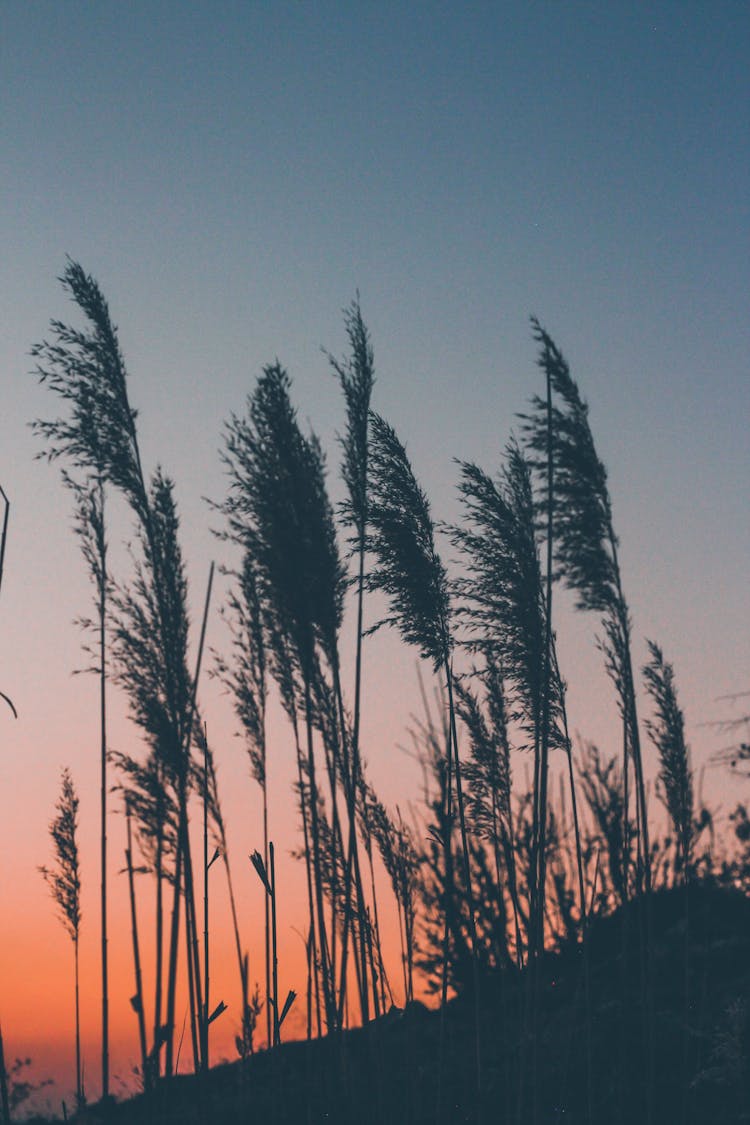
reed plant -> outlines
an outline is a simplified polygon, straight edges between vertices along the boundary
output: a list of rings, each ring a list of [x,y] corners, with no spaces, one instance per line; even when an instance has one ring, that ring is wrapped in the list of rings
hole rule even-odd
[[[177,536],[178,522],[171,480],[158,468],[149,483],[143,469],[136,428],[136,414],[129,402],[125,362],[108,306],[97,282],[69,258],[60,282],[83,314],[87,325],[82,330],[53,319],[50,338],[32,348],[38,378],[56,394],[68,413],[50,421],[36,420],[32,427],[45,444],[45,456],[52,461],[62,458],[74,472],[114,488],[124,496],[135,517],[139,557],[134,559],[135,577],[130,585],[120,585],[112,598],[112,651],[115,678],[128,694],[132,714],[158,758],[163,781],[175,789],[179,823],[175,888],[173,896],[167,1007],[167,1069],[170,1073],[173,1065],[174,1009],[180,895],[184,872],[186,919],[195,911],[187,817],[190,747],[192,731],[191,682],[187,669],[187,585]],[[162,950],[162,909],[157,910],[157,950]]]
[[[307,748],[305,757],[309,802],[312,866],[323,993],[328,1027],[336,1028],[338,1015],[335,976],[337,920],[335,893],[332,897],[330,930],[325,921],[319,817],[319,791],[314,752],[313,692],[320,656],[326,661],[342,715],[338,638],[342,618],[345,577],[339,556],[332,510],[325,486],[324,458],[316,436],[304,437],[290,400],[290,378],[278,363],[264,367],[244,419],[233,415],[225,430],[224,461],[230,477],[229,493],[221,508],[227,520],[228,535],[252,554],[257,571],[264,615],[276,648],[280,642],[293,664],[295,678],[302,688],[301,710],[305,720]],[[332,815],[337,822],[336,778],[348,765],[329,770]],[[331,870],[337,872],[336,856],[331,856]],[[331,836],[333,848],[340,837],[339,831]],[[345,756],[346,748],[341,741],[337,752]],[[340,724],[338,737],[343,740],[344,724]]]
[[[350,545],[356,560],[356,594],[357,602],[353,724],[348,775],[344,778],[349,828],[345,881],[344,931],[341,960],[341,979],[345,978],[352,907],[351,901],[352,883],[356,884],[357,921],[360,938],[360,965],[366,964],[365,936],[368,931],[358,849],[356,808],[360,774],[360,744],[362,689],[362,653],[366,542],[368,519],[368,484],[370,407],[374,378],[374,355],[370,335],[362,317],[359,294],[343,313],[351,353],[340,361],[328,353],[329,361],[342,389],[346,406],[347,427],[340,439],[343,454],[342,474],[348,495],[340,507],[342,521],[351,532]],[[373,1003],[377,1013],[378,997],[373,976]],[[367,992],[365,988],[363,1018],[367,1018]],[[347,723],[341,708],[340,720],[343,726]]]
[[[269,841],[266,729],[267,669],[266,642],[258,580],[252,555],[245,551],[240,572],[232,574],[234,581],[224,614],[230,628],[232,657],[230,662],[219,653],[215,654],[213,674],[225,685],[232,698],[234,711],[243,731],[252,776],[260,787],[262,795],[263,843],[263,859],[267,870],[269,864],[268,845]],[[265,943],[265,997],[267,1044],[271,1043],[270,969],[271,961],[270,934],[270,899],[264,897]],[[241,971],[243,1006],[247,1003],[247,983]],[[237,951],[242,966],[242,956],[238,942]],[[232,906],[237,937],[236,912]]]
[[[507,884],[512,910],[516,961],[520,969],[524,960],[514,847],[511,781],[512,777],[506,696],[501,663],[490,650],[485,653],[485,667],[478,675],[484,689],[485,705],[484,710],[476,693],[464,682],[457,683],[458,712],[469,736],[470,758],[465,767],[464,773],[469,785],[468,817],[475,837],[490,846],[494,862],[497,897],[502,898]]]
[[[135,886],[135,877],[136,869],[134,861],[133,846],[132,817],[130,803],[126,794],[125,800],[126,834],[126,866],[130,907],[135,984],[136,992],[131,998],[131,1005],[137,1016],[141,1064],[141,1078],[144,1090],[149,1088],[149,1063],[146,1032],[146,1023],[138,925]]]
[[[528,936],[530,953],[537,954],[543,947],[545,846],[546,827],[547,759],[545,748],[564,747],[562,684],[554,662],[547,659],[547,608],[534,519],[534,504],[530,468],[518,444],[514,440],[507,447],[505,464],[496,482],[474,464],[461,463],[459,489],[464,511],[464,522],[453,529],[453,539],[466,562],[466,576],[459,579],[458,588],[463,600],[462,615],[472,645],[489,652],[501,669],[508,691],[508,718],[519,734],[519,750],[532,750],[534,765],[532,859],[530,874],[531,925]]]
[[[74,953],[75,1034],[76,1068],[76,1106],[80,1111],[85,1104],[81,1051],[80,1028],[79,945],[81,921],[81,877],[79,851],[77,835],[79,801],[70,771],[66,768],[62,771],[60,795],[56,804],[56,814],[48,826],[55,858],[53,867],[40,866],[39,870],[47,885],[58,910],[60,919],[73,945]]]
[[[0,498],[3,504],[2,529],[0,532],[0,590],[2,587],[6,544],[7,538],[10,508],[10,503],[6,494],[1,485],[0,488]],[[15,718],[18,717],[16,709],[11,699],[4,693],[0,690],[0,697],[9,707]]]
[[[452,897],[453,877],[452,839],[454,819],[453,792],[455,788],[466,900],[468,909],[473,974],[476,1093],[478,1113],[482,1088],[481,1033],[479,1005],[479,960],[469,846],[457,735],[452,656],[454,647],[451,594],[447,571],[436,549],[435,529],[427,497],[418,483],[404,447],[393,428],[377,414],[371,414],[370,477],[367,547],[375,562],[367,577],[368,589],[386,594],[390,613],[371,628],[370,632],[386,624],[396,627],[404,640],[417,648],[419,654],[444,676],[448,702],[448,737],[444,793],[445,806],[440,821],[445,868],[445,903]],[[444,925],[444,952],[442,1002],[444,1008],[447,994],[449,922],[447,907]]]
[[[646,728],[659,756],[659,770],[657,792],[668,812],[673,828],[676,845],[676,867],[684,883],[689,879],[695,830],[693,779],[689,751],[685,738],[683,713],[678,703],[673,666],[665,660],[661,649],[655,642],[647,641],[650,659],[642,668],[646,689],[654,705],[654,717],[646,721]]]
[[[545,374],[552,401],[534,395],[530,414],[523,416],[525,436],[541,494],[538,511],[544,512],[548,501],[548,463],[554,460],[554,499],[556,515],[553,547],[556,575],[575,593],[577,609],[599,614],[604,635],[597,642],[603,654],[607,672],[615,686],[623,727],[623,784],[624,788],[623,827],[626,838],[622,861],[629,863],[628,779],[631,763],[635,776],[638,836],[637,888],[650,889],[650,852],[645,788],[631,652],[631,618],[624,594],[606,469],[597,452],[588,417],[588,407],[582,397],[563,354],[536,318],[532,318],[533,333],[540,347],[539,364]],[[630,884],[627,869],[623,880],[626,887]]]

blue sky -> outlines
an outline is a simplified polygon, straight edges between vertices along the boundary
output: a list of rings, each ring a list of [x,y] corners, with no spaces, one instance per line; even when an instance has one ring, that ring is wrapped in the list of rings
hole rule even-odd
[[[0,685],[32,719],[14,732],[18,753],[0,765],[4,789],[22,793],[33,761],[44,807],[19,843],[36,861],[57,783],[61,710],[78,723],[89,706],[69,671],[80,662],[80,639],[70,621],[86,609],[87,582],[69,527],[68,502],[53,470],[32,460],[37,448],[25,423],[53,409],[30,375],[29,347],[45,334],[50,316],[73,316],[56,280],[67,252],[99,279],[120,327],[147,464],[161,460],[177,481],[197,611],[209,558],[217,553],[203,496],[220,496],[224,487],[217,453],[223,420],[242,405],[262,364],[278,356],[293,375],[296,401],[329,448],[334,491],[343,408],[320,347],[343,350],[342,310],[358,287],[377,356],[376,407],[398,427],[438,516],[456,515],[454,455],[496,468],[517,413],[540,384],[527,317],[537,313],[563,349],[588,400],[600,453],[608,466],[640,661],[644,635],[660,641],[675,666],[694,750],[702,762],[721,741],[700,723],[723,713],[718,694],[746,689],[750,667],[748,389],[750,9],[743,3],[516,3],[474,4],[5,2],[0,11],[0,91],[3,167],[0,197],[3,401],[0,482],[14,501],[0,620]],[[594,623],[566,614],[563,598],[558,627],[575,728],[604,741],[613,731],[612,700],[591,641]],[[372,690],[394,701],[388,717],[370,715],[370,730],[397,742],[414,703],[413,656],[380,636],[371,642]],[[81,744],[72,762],[94,794],[96,760]],[[398,799],[401,772],[380,766],[387,799]]]
[[[748,118],[747,50],[750,15],[745,4],[368,4],[8,3],[1,12],[4,189],[0,201],[4,251],[0,268],[5,325],[2,361],[13,424],[2,440],[3,475],[9,492],[44,479],[28,462],[24,422],[45,404],[25,377],[28,347],[65,308],[55,279],[68,252],[99,278],[120,324],[145,440],[178,479],[187,499],[221,485],[215,453],[222,420],[241,405],[261,364],[278,355],[294,375],[302,411],[327,440],[341,422],[341,408],[318,347],[341,345],[340,311],[359,286],[379,361],[378,405],[401,429],[439,509],[452,506],[453,454],[494,464],[535,379],[527,315],[537,313],[565,350],[588,398],[603,458],[609,465],[626,560],[642,552],[634,582],[642,584],[660,559],[684,572],[691,614],[699,592],[723,587],[733,605],[744,590],[747,468]],[[673,611],[680,581],[664,590]]]

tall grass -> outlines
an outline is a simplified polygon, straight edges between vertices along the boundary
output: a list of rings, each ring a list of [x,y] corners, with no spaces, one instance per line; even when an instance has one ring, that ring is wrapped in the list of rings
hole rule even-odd
[[[464,524],[454,529],[453,537],[466,562],[467,576],[458,583],[464,602],[462,616],[475,645],[490,653],[501,669],[509,690],[509,715],[521,737],[520,749],[532,750],[534,766],[532,857],[530,876],[531,915],[528,938],[530,953],[538,953],[543,946],[544,890],[546,863],[547,748],[564,746],[562,685],[555,662],[548,658],[548,614],[534,521],[534,505],[530,469],[519,446],[513,441],[507,448],[506,462],[497,482],[471,463],[462,463],[459,490],[464,508]]]
[[[79,944],[81,920],[81,876],[77,834],[79,801],[70,772],[67,768],[62,771],[61,790],[56,806],[56,813],[49,826],[55,860],[53,867],[40,866],[39,870],[45,880],[58,910],[60,919],[73,944],[74,952],[75,1033],[76,1063],[76,1106],[81,1110],[85,1104],[81,1050],[80,1026]]]
[[[0,487],[0,497],[3,503],[2,529],[0,533],[0,590],[2,587],[5,555],[8,527],[10,507],[10,503],[4,490]],[[15,718],[17,718],[17,711],[11,699],[4,693],[0,691],[0,697],[8,706],[12,712]]]
[[[228,620],[231,636],[231,662],[219,654],[215,655],[214,673],[232,695],[234,710],[244,733],[252,777],[262,789],[263,859],[266,870],[269,865],[268,843],[269,839],[268,806],[266,724],[267,668],[266,642],[258,580],[252,555],[245,550],[241,570],[233,575],[234,582],[224,616]],[[270,934],[270,903],[266,895],[264,901],[265,941],[265,999],[267,1044],[271,1043],[270,967],[271,963]],[[247,985],[241,969],[242,1003],[247,1004]],[[237,940],[237,952],[242,966],[242,954]],[[237,929],[235,912],[235,935]]]
[[[38,377],[63,402],[68,414],[51,421],[36,421],[32,427],[45,443],[45,455],[52,461],[62,458],[75,472],[121,491],[135,516],[139,557],[134,559],[134,579],[130,585],[120,583],[112,598],[111,640],[115,679],[128,693],[132,714],[158,759],[161,782],[174,789],[178,813],[177,854],[168,967],[167,1033],[155,1029],[155,1040],[166,1040],[168,1072],[173,1064],[174,1011],[180,895],[183,877],[186,901],[186,925],[194,906],[189,838],[187,828],[191,711],[191,683],[187,668],[188,619],[186,606],[187,586],[177,535],[178,522],[171,480],[158,468],[149,483],[144,473],[136,429],[136,413],[130,405],[124,359],[106,301],[96,281],[70,258],[60,281],[84,316],[87,326],[80,330],[55,319],[51,323],[51,338],[32,348]],[[162,903],[157,910],[157,950],[162,950]]]
[[[301,434],[289,396],[290,380],[279,364],[265,367],[243,419],[233,415],[226,428],[224,458],[230,479],[229,495],[222,506],[230,536],[252,553],[257,569],[264,616],[277,647],[281,642],[302,688],[301,708],[306,727],[305,783],[309,788],[309,809],[317,930],[327,1027],[336,1028],[338,1013],[335,970],[337,914],[335,887],[331,900],[331,927],[325,921],[318,783],[315,763],[313,690],[321,658],[325,661],[340,702],[338,639],[343,609],[344,575],[338,552],[333,516],[324,481],[324,461],[318,440]],[[341,773],[343,758],[329,769],[331,811],[337,831],[331,834],[331,870],[337,871],[336,847],[341,835],[338,826],[336,776]],[[343,724],[338,737],[344,738]]]
[[[129,798],[125,795],[125,808],[127,841],[125,854],[131,917],[131,932],[133,952],[135,983],[136,990],[131,1000],[131,1006],[137,1015],[141,1060],[141,1077],[145,1090],[149,1083],[149,1064],[146,1034],[146,1022],[142,974],[135,888],[135,866],[133,852],[132,816]]]
[[[690,764],[690,757],[684,734],[684,716],[678,703],[673,666],[665,660],[661,648],[652,641],[647,641],[650,658],[643,668],[644,681],[655,708],[654,717],[646,721],[646,728],[658,752],[660,766],[657,791],[667,810],[674,830],[676,845],[676,866],[684,882],[689,878],[695,829],[693,787],[693,776]]]
[[[497,974],[504,983],[490,1026],[507,1051],[501,1062],[504,1120],[540,1117],[541,1102],[526,1106],[530,1059],[540,1075],[545,952],[582,943],[589,1120],[593,1120],[588,922],[671,877],[665,846],[651,847],[631,656],[631,623],[622,585],[606,472],[596,452],[585,404],[560,351],[538,322],[533,321],[546,393],[535,398],[523,424],[523,445],[512,439],[495,478],[468,461],[459,465],[460,521],[448,532],[459,557],[455,575],[438,550],[438,526],[397,431],[371,409],[375,356],[357,298],[344,313],[348,355],[329,359],[346,407],[342,472],[346,494],[337,519],[329,498],[323,447],[297,420],[290,377],[278,362],[264,367],[242,414],[229,417],[221,453],[228,480],[219,535],[238,551],[228,599],[229,651],[215,657],[214,672],[228,690],[262,801],[253,862],[264,889],[266,1041],[276,1048],[296,991],[280,992],[279,882],[269,828],[269,700],[275,690],[291,727],[309,918],[305,930],[308,1039],[382,1014],[393,995],[386,971],[389,935],[379,920],[378,895],[393,893],[405,1004],[419,996],[419,971],[442,1002],[436,1116],[444,1111],[448,988],[473,998],[477,1121],[491,1102],[481,1067],[494,1046],[483,1039],[480,1009],[484,986]],[[135,1007],[145,1087],[174,1072],[178,974],[184,968],[194,1069],[209,1069],[210,1027],[226,1006],[214,1005],[209,872],[219,857],[225,864],[240,984],[240,1057],[249,1056],[262,1000],[249,989],[249,955],[242,943],[214,758],[196,698],[212,586],[210,580],[194,671],[189,670],[189,595],[173,481],[160,469],[144,475],[118,336],[97,283],[70,261],[61,280],[86,319],[83,331],[54,320],[50,339],[34,349],[40,377],[64,403],[65,418],[35,424],[50,459],[62,459],[76,498],[76,528],[97,593],[95,668],[101,675],[101,862],[106,869],[106,764],[113,762],[126,800],[126,857],[136,980]],[[440,721],[423,723],[426,822],[381,802],[369,778],[361,743],[364,709],[363,637],[387,623],[430,664],[442,688]],[[563,678],[551,614],[555,576],[575,591],[578,607],[599,615],[606,671],[615,685],[622,726],[622,761],[585,744],[574,763]],[[660,764],[658,791],[674,828],[677,870],[685,881],[698,868],[692,774],[671,666],[652,644],[643,676],[655,710],[647,724]],[[104,498],[114,489],[127,499],[135,524],[130,571],[123,579],[108,574]],[[108,671],[126,696],[146,753],[107,753],[105,684]],[[144,995],[135,875],[146,870],[155,878],[153,994]],[[190,827],[191,799],[202,796],[203,950]],[[349,589],[357,640],[351,682],[339,654]],[[107,1088],[106,882],[102,878],[103,1090]],[[373,593],[386,603],[383,619],[365,630],[365,596]],[[623,1096],[630,1066],[619,1061]],[[559,798],[553,784],[561,750]],[[352,682],[352,708],[343,689]]]
[[[354,677],[354,708],[349,767],[345,781],[349,831],[345,877],[344,932],[341,965],[341,981],[346,977],[348,937],[351,926],[352,869],[356,886],[356,904],[360,942],[360,962],[363,974],[366,961],[365,942],[368,929],[358,850],[356,805],[360,781],[360,743],[362,688],[362,653],[366,542],[368,519],[368,486],[370,405],[374,379],[374,356],[370,335],[363,321],[358,295],[344,314],[345,326],[350,346],[350,355],[339,361],[329,354],[328,358],[341,386],[346,404],[347,428],[340,440],[343,452],[342,473],[348,494],[340,509],[344,523],[352,532],[352,548],[357,560],[356,590],[357,594],[356,645]],[[368,1016],[367,987],[362,981],[363,1020]],[[373,1003],[377,1013],[378,995],[372,973]],[[341,705],[340,720],[343,730],[346,724]]]
[[[371,415],[371,483],[367,547],[376,562],[368,576],[368,587],[386,594],[391,614],[373,627],[392,624],[445,679],[448,703],[448,736],[444,815],[442,822],[446,898],[452,894],[453,857],[452,852],[454,779],[471,941],[475,1022],[476,1099],[481,1098],[481,1034],[479,1012],[479,969],[474,900],[454,702],[452,611],[448,573],[436,549],[434,526],[427,498],[417,481],[405,450],[394,429],[378,415]],[[448,975],[447,955],[449,922],[446,908],[444,932],[444,957],[442,999],[445,1005]]]
[[[551,403],[537,396],[532,399],[532,412],[524,418],[525,434],[539,481],[542,511],[547,502],[549,458],[555,459],[554,487],[556,516],[554,551],[557,574],[576,595],[578,609],[599,614],[604,632],[598,643],[604,656],[607,671],[615,686],[623,725],[624,833],[629,834],[628,777],[632,762],[636,788],[638,844],[637,888],[650,888],[650,851],[645,789],[631,651],[631,618],[623,590],[606,470],[596,451],[585,403],[561,351],[536,319],[531,320],[540,349],[539,360],[552,395]],[[629,863],[627,838],[622,861]],[[628,887],[627,869],[623,881]]]

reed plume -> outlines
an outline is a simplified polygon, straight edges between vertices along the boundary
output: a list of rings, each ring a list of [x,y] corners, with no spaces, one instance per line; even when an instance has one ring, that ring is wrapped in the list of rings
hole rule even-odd
[[[517,962],[521,965],[523,960],[513,835],[513,820],[511,800],[511,768],[506,699],[500,663],[488,651],[485,669],[480,675],[485,697],[483,709],[478,697],[466,683],[460,682],[456,684],[457,710],[469,736],[470,758],[464,768],[464,776],[469,786],[467,813],[475,836],[489,845],[494,860],[497,896],[502,900],[504,871],[510,896],[514,923]]]
[[[349,825],[349,835],[345,879],[344,934],[342,943],[341,978],[345,977],[350,925],[352,882],[356,882],[358,924],[360,937],[360,964],[365,965],[366,910],[358,855],[356,806],[360,771],[360,748],[363,618],[366,541],[368,514],[368,478],[370,405],[374,380],[374,355],[369,333],[363,320],[358,295],[343,315],[350,348],[350,355],[339,361],[328,353],[328,359],[340,383],[346,404],[347,428],[340,440],[343,453],[342,474],[348,494],[339,507],[343,521],[352,531],[352,549],[357,559],[357,615],[353,721],[349,775],[344,779]],[[363,1018],[367,1018],[367,991],[362,988]],[[373,1001],[377,1012],[378,999],[373,979]],[[341,707],[340,719],[343,728],[346,722]]]
[[[667,810],[675,832],[677,859],[677,866],[685,882],[689,877],[695,828],[694,815],[693,780],[689,750],[685,740],[683,712],[678,704],[673,665],[665,660],[661,649],[655,642],[647,641],[650,659],[642,668],[646,689],[652,700],[655,710],[654,718],[646,721],[646,728],[659,756],[660,766],[657,791]]]
[[[530,892],[532,907],[530,948],[537,953],[543,946],[544,890],[547,817],[545,748],[564,747],[562,683],[554,659],[548,668],[547,647],[547,610],[534,519],[534,505],[530,469],[516,441],[507,446],[505,466],[496,482],[474,464],[460,463],[459,491],[465,511],[464,524],[453,529],[453,539],[466,561],[468,574],[457,582],[463,600],[462,616],[469,631],[469,644],[490,650],[508,688],[507,718],[524,738],[519,748],[534,751],[533,847]]]
[[[633,763],[636,787],[639,863],[637,884],[650,888],[650,855],[645,791],[631,654],[631,619],[622,584],[606,470],[596,451],[588,417],[588,407],[581,396],[564,356],[537,320],[532,318],[533,333],[540,346],[539,363],[547,378],[553,396],[551,407],[537,395],[532,398],[530,414],[523,416],[525,434],[542,496],[539,503],[540,514],[547,506],[547,468],[550,457],[555,461],[554,486],[555,509],[554,554],[556,573],[576,595],[578,609],[599,614],[604,635],[598,642],[604,655],[606,669],[615,686],[624,730],[624,833],[629,831],[627,788],[629,763]],[[548,452],[548,415],[551,415],[551,448]],[[623,856],[627,863],[630,848],[626,840]],[[623,883],[629,884],[626,871]]]
[[[10,508],[10,504],[7,496],[1,485],[0,487],[0,499],[2,499],[3,505],[2,529],[0,532],[0,590],[2,587],[2,583],[4,568],[5,550],[6,546]],[[4,693],[0,691],[0,697],[8,706],[16,719],[18,716],[15,706],[9,697]]]
[[[233,659],[230,663],[218,653],[215,657],[213,674],[219,678],[232,696],[234,711],[243,731],[252,776],[261,788],[263,807],[263,859],[267,869],[269,865],[268,846],[268,801],[266,755],[267,656],[263,611],[254,562],[249,551],[245,551],[240,572],[233,575],[235,584],[230,592],[225,618],[229,623]],[[270,903],[267,895],[264,900],[265,932],[265,994],[267,1043],[271,1043],[270,977],[271,950],[270,945]],[[243,1008],[248,1002],[248,984],[242,971],[243,959],[238,941],[237,951],[240,962]],[[233,903],[233,917],[235,921],[235,937],[239,939]],[[224,851],[225,859],[229,878],[228,855]]]
[[[475,910],[455,714],[452,660],[454,643],[451,630],[452,612],[448,574],[435,546],[435,532],[428,500],[416,479],[405,450],[394,429],[379,416],[371,414],[371,481],[367,546],[376,562],[367,579],[368,589],[382,591],[389,600],[390,614],[372,628],[393,624],[406,642],[416,647],[423,659],[429,660],[435,672],[443,671],[447,688],[449,720],[444,814],[440,822],[445,860],[446,903],[452,894],[453,775],[454,771],[465,890],[468,905],[472,952],[475,1027],[476,1097],[481,1096],[481,1056],[479,1015],[478,956]],[[443,1000],[445,1004],[448,975],[448,914],[446,910],[444,935]]]
[[[614,900],[612,907],[620,906],[625,902],[627,894],[623,876],[628,866],[623,857],[625,842],[622,773],[614,757],[605,760],[599,748],[592,743],[583,745],[578,773],[580,786],[594,822],[596,833],[593,841],[599,852],[603,851],[606,859],[606,868],[601,866],[601,854],[599,860],[600,878],[603,885],[598,897],[600,905],[606,904],[607,878]],[[628,840],[632,839],[632,829],[627,834]]]
[[[39,869],[58,908],[60,919],[74,946],[75,1010],[76,1074],[76,1105],[81,1110],[85,1104],[80,1037],[79,949],[81,918],[81,879],[79,853],[77,837],[79,801],[70,772],[66,767],[62,772],[61,791],[56,806],[56,815],[50,823],[49,830],[55,857],[55,864],[51,869],[41,865]]]
[[[113,643],[117,665],[117,651],[135,659],[142,655],[147,660],[139,686],[135,669],[121,661],[114,673],[130,694],[131,710],[150,739],[158,728],[159,753],[165,756],[165,770],[176,769],[186,785],[192,717],[186,670],[187,621],[185,603],[187,591],[176,535],[178,525],[171,481],[158,469],[148,485],[143,471],[136,429],[136,412],[129,404],[125,363],[106,300],[95,280],[69,258],[60,282],[87,319],[84,331],[55,320],[51,321],[51,338],[32,348],[39,380],[52,389],[66,406],[67,416],[31,424],[46,445],[44,456],[53,461],[63,457],[76,473],[119,489],[135,514],[141,554],[132,588],[120,588],[114,603],[114,616],[135,626],[137,638],[131,643],[115,623]],[[187,831],[187,791],[179,796],[178,872],[182,875],[182,848],[190,849]],[[158,682],[161,693],[149,704],[142,691]],[[179,896],[177,890],[173,906],[173,931],[179,924]],[[172,1064],[173,1020],[167,1042],[168,1070]],[[176,973],[176,949],[171,949],[170,979]],[[186,876],[192,871],[189,854],[184,857]],[[186,896],[190,899],[193,889],[186,884]]]
[[[318,817],[318,790],[313,747],[313,684],[319,652],[338,679],[338,635],[342,619],[345,576],[338,552],[333,514],[325,485],[324,457],[316,436],[303,436],[290,400],[290,379],[279,363],[266,366],[250,399],[245,419],[233,415],[226,427],[223,457],[230,479],[229,494],[220,509],[226,517],[229,536],[251,553],[257,571],[259,591],[269,632],[291,657],[302,689],[302,705],[307,731],[307,762],[318,932],[327,1017],[331,1028],[336,1024],[335,984],[332,972],[336,926],[332,925],[330,950],[326,939]],[[335,812],[335,787],[331,799]],[[275,673],[279,662],[271,661]]]

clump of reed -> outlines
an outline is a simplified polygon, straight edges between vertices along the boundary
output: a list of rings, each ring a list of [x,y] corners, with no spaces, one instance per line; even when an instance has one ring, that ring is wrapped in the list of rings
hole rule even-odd
[[[506,1117],[524,1118],[529,1056],[536,1074],[543,955],[573,943],[582,948],[581,981],[587,1013],[588,1118],[593,1116],[587,925],[670,880],[667,845],[650,837],[631,650],[632,624],[623,589],[606,470],[597,453],[584,400],[557,345],[537,321],[532,321],[546,393],[535,397],[494,478],[471,462],[459,463],[460,520],[447,531],[459,566],[439,549],[441,529],[396,429],[371,409],[375,356],[357,297],[343,313],[349,352],[328,359],[343,394],[347,425],[340,440],[345,497],[337,512],[330,500],[322,442],[299,425],[289,373],[277,362],[264,366],[241,415],[231,414],[221,441],[228,493],[213,509],[223,520],[218,536],[238,551],[224,613],[229,626],[229,652],[215,654],[213,673],[227,688],[263,805],[252,860],[264,890],[266,1041],[276,1047],[296,992],[279,993],[276,869],[269,822],[267,710],[275,690],[292,729],[307,898],[307,1036],[341,1031],[352,1018],[351,989],[356,986],[360,1022],[385,1013],[390,992],[377,898],[388,884],[395,900],[405,1002],[415,999],[420,968],[445,1010],[449,991],[474,993],[477,1114],[482,1101],[481,974],[525,975],[527,994],[496,1018],[502,1035],[515,1026],[516,1038],[505,1061]],[[101,861],[106,871],[106,766],[113,763],[125,798],[128,876],[141,1068],[146,1088],[175,1072],[175,1013],[179,962],[184,963],[194,1069],[209,1066],[209,1028],[226,1006],[210,1007],[209,872],[220,858],[226,871],[240,985],[239,1055],[248,1058],[263,1005],[258,987],[250,996],[249,955],[241,940],[216,764],[196,697],[213,579],[211,570],[195,669],[189,669],[189,594],[173,480],[160,468],[144,473],[119,339],[99,286],[70,260],[61,280],[86,320],[83,330],[53,320],[50,339],[34,348],[38,374],[65,405],[66,417],[34,424],[50,460],[62,459],[75,500],[75,527],[97,594],[92,660],[101,680]],[[439,677],[441,715],[417,725],[424,744],[426,827],[386,808],[366,774],[362,742],[365,637],[382,625],[391,625]],[[574,758],[553,618],[554,580],[574,591],[578,608],[598,615],[606,671],[615,687],[622,728],[622,760],[584,742]],[[686,879],[699,869],[694,844],[711,819],[695,818],[692,775],[671,667],[654,644],[643,675],[655,712],[646,725],[660,760],[659,789],[674,830],[677,871]],[[124,496],[136,525],[130,575],[117,580],[108,570],[104,498],[113,490]],[[106,750],[106,676],[123,689],[146,749],[135,756]],[[141,962],[135,877],[145,873],[155,879],[154,993],[146,998]],[[203,800],[203,953],[201,957],[189,810],[194,799]],[[103,1091],[108,1083],[106,879],[102,875]],[[353,678],[341,666],[340,641],[350,600],[357,620]],[[371,593],[387,603],[384,618],[366,628],[365,611]],[[737,811],[738,836],[748,823]]]
[[[188,821],[188,800],[192,777],[190,768],[196,685],[187,668],[188,635],[187,584],[178,537],[179,524],[172,480],[158,467],[149,481],[144,473],[136,427],[136,413],[129,401],[125,363],[106,300],[95,280],[70,258],[60,281],[87,321],[83,330],[53,319],[50,338],[32,349],[38,377],[64,403],[68,414],[51,421],[37,420],[32,427],[45,443],[45,455],[50,461],[64,460],[83,481],[95,481],[98,508],[89,507],[78,517],[85,556],[100,577],[100,624],[102,692],[104,688],[104,598],[107,583],[103,561],[103,490],[114,488],[125,498],[135,519],[137,552],[133,558],[134,576],[130,583],[114,582],[108,601],[110,647],[114,679],[127,693],[133,718],[142,731],[154,759],[155,771],[150,779],[157,791],[157,802],[150,810],[156,819],[144,831],[156,827],[156,956],[153,1053],[156,1076],[161,1072],[161,1048],[166,1045],[166,1071],[171,1074],[174,1063],[174,1015],[181,897],[184,892],[190,967],[191,1027],[195,1029],[201,1007],[201,973],[191,929],[195,930],[195,901]],[[163,830],[168,797],[159,790],[171,791],[178,815],[166,991],[166,1020],[162,1009],[164,976]],[[103,1088],[107,1083],[107,1023],[103,1025]],[[105,802],[102,798],[102,853],[105,858]],[[106,952],[106,910],[103,893],[102,942]],[[193,1037],[197,1064],[199,1046],[195,1030]]]
[[[685,739],[683,713],[678,703],[673,666],[665,660],[661,649],[655,642],[647,641],[650,659],[643,667],[644,682],[655,707],[654,718],[646,720],[646,728],[658,752],[660,766],[657,791],[667,810],[675,833],[676,851],[676,866],[684,881],[689,877],[695,831],[694,814],[693,781],[689,751]]]
[[[60,795],[56,804],[56,814],[48,826],[55,858],[53,867],[40,866],[39,870],[48,886],[52,897],[58,909],[60,919],[73,944],[74,952],[75,1033],[76,1065],[76,1103],[78,1110],[85,1106],[85,1097],[81,1051],[80,1028],[79,945],[81,918],[81,875],[77,834],[79,801],[70,771],[66,768],[62,772]]]

